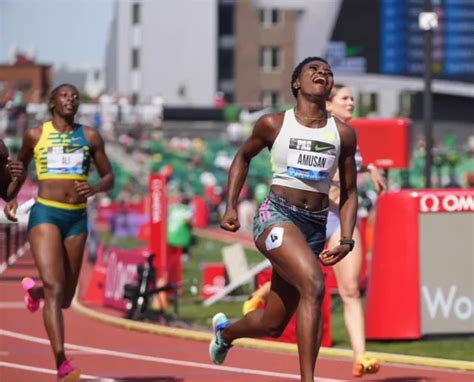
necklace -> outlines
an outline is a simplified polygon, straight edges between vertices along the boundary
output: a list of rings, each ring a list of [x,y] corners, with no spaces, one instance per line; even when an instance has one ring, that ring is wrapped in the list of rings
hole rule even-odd
[[[323,121],[327,119],[327,114],[325,114],[325,116],[321,118],[307,117],[302,117],[297,114],[295,108],[294,110],[294,114],[296,118],[302,121],[314,122],[318,122]]]

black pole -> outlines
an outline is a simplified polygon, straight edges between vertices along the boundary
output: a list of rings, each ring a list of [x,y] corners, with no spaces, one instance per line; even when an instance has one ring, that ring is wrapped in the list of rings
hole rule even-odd
[[[424,62],[425,60],[424,76],[423,114],[426,147],[425,176],[425,188],[432,188],[432,181],[431,176],[433,161],[433,156],[432,152],[433,146],[433,133],[432,110],[432,61],[432,43],[433,29],[429,28],[424,31]],[[424,0],[424,12],[432,12],[432,5],[431,0]]]

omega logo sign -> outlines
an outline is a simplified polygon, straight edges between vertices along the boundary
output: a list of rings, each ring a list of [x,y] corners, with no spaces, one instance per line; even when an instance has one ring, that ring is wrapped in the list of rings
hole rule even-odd
[[[451,285],[448,290],[444,289],[440,287],[434,288],[434,292],[426,286],[422,286],[422,291],[423,299],[428,310],[429,315],[432,320],[440,318],[445,319],[449,319],[452,315],[456,319],[462,321],[471,320],[474,314],[473,305],[473,300],[468,296],[458,294],[458,289],[456,285]]]
[[[447,212],[451,212],[474,211],[474,200],[473,195],[459,195],[449,194],[443,195],[429,194],[425,194],[420,197],[419,203],[419,207],[421,212],[439,212],[443,211]]]

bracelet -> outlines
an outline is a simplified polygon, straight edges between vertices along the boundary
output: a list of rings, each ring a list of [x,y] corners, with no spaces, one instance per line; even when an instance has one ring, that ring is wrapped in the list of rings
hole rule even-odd
[[[354,247],[355,243],[356,242],[352,239],[342,239],[340,240],[339,241],[340,245],[349,245],[350,249],[350,251],[352,251]]]

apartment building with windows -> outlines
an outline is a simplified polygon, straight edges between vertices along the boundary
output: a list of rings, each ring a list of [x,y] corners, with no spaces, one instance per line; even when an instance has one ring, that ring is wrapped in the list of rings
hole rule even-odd
[[[40,64],[35,62],[34,58],[21,53],[17,53],[12,63],[0,63],[0,105],[4,105],[6,102],[14,100],[17,96],[24,103],[37,103],[46,102],[52,87],[52,66],[48,64]]]
[[[236,15],[235,81],[236,87],[235,98],[238,103],[251,106],[266,106],[290,102],[292,97],[289,87],[289,81],[295,61],[295,39],[297,12],[293,10],[285,10],[274,8],[257,8],[251,0],[241,0],[236,2]]]
[[[128,96],[133,103],[146,102],[155,96],[162,96],[168,106],[212,106],[218,93],[223,93],[226,102],[233,102],[256,107],[293,102],[289,84],[292,71],[298,61],[309,55],[321,55],[325,50],[327,41],[331,31],[331,20],[336,18],[341,0],[327,1],[317,0],[172,0],[149,1],[143,0],[122,0],[116,2],[115,15],[111,26],[106,56],[107,91],[118,96]]]

